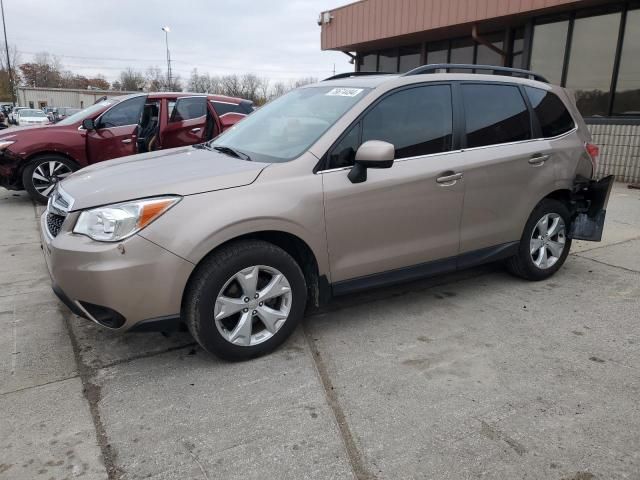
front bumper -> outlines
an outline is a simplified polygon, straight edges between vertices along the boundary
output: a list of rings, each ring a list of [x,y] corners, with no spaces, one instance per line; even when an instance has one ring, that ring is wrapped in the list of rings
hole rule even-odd
[[[71,233],[71,226],[78,215],[70,214],[65,221],[59,234],[54,238],[47,232],[46,211],[41,218],[41,236],[44,256],[51,278],[54,292],[72,312],[113,330],[152,330],[153,325],[168,327],[169,319],[178,320],[180,313],[182,295],[194,265],[151,242],[137,235],[117,243],[96,242],[84,236]]]
[[[22,190],[22,180],[20,177],[20,164],[23,159],[6,149],[4,151],[0,151],[0,186],[1,186],[9,190]]]

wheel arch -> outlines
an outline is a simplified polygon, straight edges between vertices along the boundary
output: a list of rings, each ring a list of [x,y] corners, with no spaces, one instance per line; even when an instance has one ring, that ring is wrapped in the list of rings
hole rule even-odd
[[[17,178],[20,183],[21,188],[25,188],[23,180],[23,175],[25,170],[35,161],[42,157],[49,156],[49,155],[53,156],[62,157],[72,162],[76,165],[79,170],[83,166],[75,159],[71,156],[65,153],[57,151],[51,150],[47,150],[34,153],[25,158],[20,164],[17,173]]]
[[[329,286],[325,276],[319,274],[319,268],[318,261],[313,251],[306,241],[291,233],[279,230],[263,230],[239,235],[229,239],[218,245],[201,258],[195,266],[186,284],[183,294],[182,309],[184,309],[185,295],[193,278],[198,270],[199,266],[208,258],[222,248],[230,244],[244,240],[260,240],[277,246],[292,256],[302,270],[307,285],[308,305],[317,307],[325,303],[328,299]]]

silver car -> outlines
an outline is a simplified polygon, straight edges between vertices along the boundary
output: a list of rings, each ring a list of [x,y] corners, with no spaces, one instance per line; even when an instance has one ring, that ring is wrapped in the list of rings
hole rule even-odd
[[[423,66],[404,75],[342,75],[292,91],[262,108],[214,140],[201,145],[144,154],[94,165],[72,174],[58,186],[41,221],[43,248],[55,292],[73,312],[113,330],[164,330],[186,327],[206,350],[226,359],[245,359],[272,351],[293,332],[306,310],[328,301],[330,297],[501,260],[512,273],[530,280],[543,280],[554,274],[566,260],[573,238],[600,241],[612,178],[593,181],[597,151],[569,93],[530,72],[493,67],[479,67],[502,74],[444,73],[450,65]]]

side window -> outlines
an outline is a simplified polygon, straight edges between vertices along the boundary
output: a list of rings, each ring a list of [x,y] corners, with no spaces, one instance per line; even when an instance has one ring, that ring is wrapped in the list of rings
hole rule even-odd
[[[188,120],[204,116],[206,115],[206,97],[189,97],[185,98],[178,98],[173,109],[171,106],[171,102],[169,102],[170,122],[176,122]]]
[[[543,137],[548,138],[563,134],[573,129],[574,125],[573,119],[563,103],[555,94],[538,88],[526,86],[525,89],[541,128]]]
[[[451,90],[449,85],[432,85],[412,88],[393,93],[382,100],[369,112],[364,116],[362,128],[362,142],[370,140],[380,140],[394,144],[397,159],[443,152],[451,150],[452,146],[452,119]]]
[[[524,100],[518,88],[514,86],[493,84],[462,84],[462,89],[465,112],[467,148],[531,139],[531,128],[530,115]]]
[[[360,121],[356,125],[352,126],[348,133],[335,145],[330,154],[329,163],[329,168],[338,168],[350,166],[354,164],[355,154],[359,145],[360,127]]]
[[[142,115],[143,108],[146,102],[146,96],[139,96],[118,103],[105,113],[100,119],[100,128],[118,127],[128,125],[135,125],[139,123]]]
[[[247,114],[241,106],[241,105],[228,102],[212,101],[212,104],[219,117],[227,113],[239,113],[245,115]]]

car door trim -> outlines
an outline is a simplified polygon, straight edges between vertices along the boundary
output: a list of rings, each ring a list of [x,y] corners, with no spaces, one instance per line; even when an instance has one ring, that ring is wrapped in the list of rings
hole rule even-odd
[[[332,295],[339,296],[354,293],[365,290],[398,284],[438,275],[491,262],[505,259],[517,254],[520,241],[513,241],[468,252],[455,256],[440,259],[356,278],[337,282],[331,285]]]

